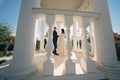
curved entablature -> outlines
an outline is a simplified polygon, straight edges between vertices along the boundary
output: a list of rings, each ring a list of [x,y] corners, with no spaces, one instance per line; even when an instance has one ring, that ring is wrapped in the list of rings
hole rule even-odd
[[[101,14],[102,13],[90,12],[86,11],[82,11],[68,10],[64,10],[52,9],[48,9],[36,8],[31,9],[33,10],[33,13],[37,15],[38,14],[47,14],[60,15],[67,15],[76,16],[80,16],[91,17],[97,19],[95,18],[100,18]]]
[[[65,9],[70,10],[78,10],[80,7],[83,1],[84,0],[41,0],[41,5],[40,3],[41,7],[41,8],[54,9],[62,9],[67,10]]]

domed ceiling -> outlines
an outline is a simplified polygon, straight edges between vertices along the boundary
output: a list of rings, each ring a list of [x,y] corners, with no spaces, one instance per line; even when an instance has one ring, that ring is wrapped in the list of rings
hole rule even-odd
[[[83,0],[41,0],[41,4],[40,4],[42,8],[53,9],[64,9],[71,10],[75,10],[79,9]]]

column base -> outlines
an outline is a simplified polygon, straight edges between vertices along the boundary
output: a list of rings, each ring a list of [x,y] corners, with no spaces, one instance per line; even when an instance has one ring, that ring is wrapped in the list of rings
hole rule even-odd
[[[44,67],[43,70],[43,75],[53,75],[54,68],[53,70],[54,67],[52,61],[48,58],[44,64],[43,67]]]
[[[46,58],[45,54],[40,55],[42,54],[39,55],[39,53],[36,57],[35,55],[35,61],[37,68],[38,69],[36,69],[38,74],[41,74],[43,71],[43,66],[44,62],[47,60],[47,56]]]
[[[76,53],[80,53],[82,51],[79,49],[73,49],[72,52]]]
[[[94,72],[96,72],[96,66],[94,61],[90,60],[81,59],[81,66],[85,73]]]
[[[72,60],[68,58],[68,60],[66,60],[66,74],[75,74],[75,64]]]
[[[109,73],[108,71],[107,75],[108,79],[111,80],[120,80],[120,73]]]
[[[39,52],[41,53],[45,53],[45,49],[40,49]]]
[[[3,74],[5,80],[14,80],[23,79],[30,76],[31,75],[36,72],[36,65],[31,65],[31,66],[19,68],[15,68],[9,67]]]
[[[119,65],[114,65],[110,66],[104,65],[104,71],[105,71],[107,76],[109,80],[120,80],[120,65],[118,64]]]
[[[67,58],[65,57],[67,56],[63,56],[61,55],[57,56],[53,55],[52,57],[51,55],[51,60],[52,60],[54,67],[54,76],[60,76],[65,75],[65,70],[66,72],[65,67],[65,62]]]

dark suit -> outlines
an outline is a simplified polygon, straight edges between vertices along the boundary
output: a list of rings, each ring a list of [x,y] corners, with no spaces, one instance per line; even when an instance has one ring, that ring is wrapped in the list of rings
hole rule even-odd
[[[57,49],[57,45],[58,35],[55,29],[53,32],[53,41],[54,47],[53,54],[57,54],[56,49]]]

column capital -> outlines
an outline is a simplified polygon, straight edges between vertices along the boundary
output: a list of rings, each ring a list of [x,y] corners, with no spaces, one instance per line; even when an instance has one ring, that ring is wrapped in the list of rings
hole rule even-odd
[[[61,32],[60,28],[61,29],[62,22],[56,22],[57,27],[57,31],[59,35]]]
[[[39,18],[43,21],[47,20],[46,19],[46,15],[44,14],[39,14]]]
[[[64,23],[64,15],[55,15],[55,22],[58,23]]]
[[[90,18],[89,17],[85,17],[83,16],[82,15],[81,20],[79,24],[80,24],[82,28],[85,28],[90,25]]]
[[[81,29],[86,29],[87,27],[88,26],[83,24],[79,27],[81,27]]]
[[[81,16],[74,16],[73,19],[74,22],[78,22],[81,21]]]
[[[56,22],[57,26],[61,26],[62,22],[57,22],[59,21]]]
[[[66,27],[70,27],[73,23],[73,16],[65,15],[65,23]]]
[[[37,13],[35,16],[36,19],[39,19],[39,15]]]
[[[46,14],[46,22],[49,27],[51,27],[53,24],[55,20],[55,15],[48,14],[47,16]]]

